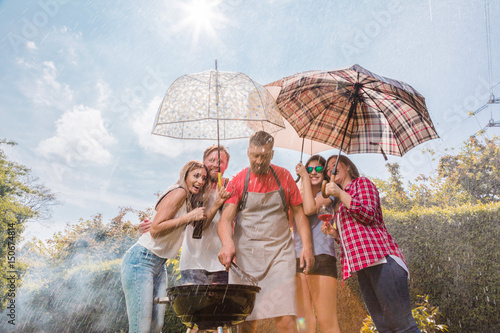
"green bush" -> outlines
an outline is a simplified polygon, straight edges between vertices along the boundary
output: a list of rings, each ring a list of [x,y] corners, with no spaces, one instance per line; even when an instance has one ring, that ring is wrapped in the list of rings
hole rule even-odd
[[[410,270],[410,291],[414,300],[417,295],[428,294],[434,303],[438,305],[451,332],[500,332],[500,324],[497,305],[500,300],[500,280],[498,275],[500,271],[498,238],[500,240],[500,202],[481,205],[466,205],[455,208],[414,209],[406,213],[387,211],[384,216],[388,229],[402,250]]]

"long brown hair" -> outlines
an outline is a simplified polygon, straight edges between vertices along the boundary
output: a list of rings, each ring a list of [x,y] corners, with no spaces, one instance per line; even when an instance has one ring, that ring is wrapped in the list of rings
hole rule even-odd
[[[339,163],[341,163],[347,167],[347,171],[350,178],[353,180],[361,176],[356,166],[348,157],[344,155],[340,155],[340,158],[338,155],[334,155],[329,157],[327,161],[327,162],[326,166],[330,160],[339,158]]]
[[[185,189],[187,193],[187,211],[191,211],[192,209],[196,207],[198,202],[203,202],[203,206],[207,206],[209,199],[209,181],[207,177],[205,184],[198,194],[193,195],[188,189],[186,181],[188,175],[191,171],[202,168],[206,170],[208,178],[208,171],[204,164],[195,160],[193,160],[186,163],[181,169],[178,181],[175,183]]]

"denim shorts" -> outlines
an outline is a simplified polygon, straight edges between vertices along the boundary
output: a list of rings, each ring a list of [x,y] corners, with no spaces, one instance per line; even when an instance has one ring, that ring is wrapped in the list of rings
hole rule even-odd
[[[224,271],[209,272],[205,270],[199,269],[188,269],[186,270],[181,270],[181,284],[228,284],[228,272]]]
[[[318,275],[329,276],[337,278],[337,267],[336,263],[337,261],[335,257],[330,255],[324,254],[314,256],[315,263],[308,275]],[[300,259],[296,257],[296,274],[303,273],[303,268],[300,267]]]

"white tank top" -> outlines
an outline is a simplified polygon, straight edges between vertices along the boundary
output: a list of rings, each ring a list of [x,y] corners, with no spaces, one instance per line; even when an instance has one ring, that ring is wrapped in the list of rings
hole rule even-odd
[[[201,240],[192,238],[193,228],[191,224],[187,225],[183,238],[181,255],[179,263],[179,270],[196,269],[202,269],[211,272],[222,271],[226,268],[218,261],[218,254],[222,246],[217,230],[220,217],[220,211],[218,211],[208,227],[203,231]],[[216,191],[212,190],[210,193],[210,199],[207,207],[211,207],[215,200],[216,195]]]
[[[185,225],[183,225],[178,227],[169,233],[157,238],[153,238],[149,232],[142,234],[138,241],[138,243],[152,252],[159,257],[167,259],[172,259],[176,258],[182,243],[185,229]],[[184,203],[174,216],[176,218],[187,214],[185,201]],[[159,197],[156,205],[171,191],[179,187],[179,185],[173,185]]]

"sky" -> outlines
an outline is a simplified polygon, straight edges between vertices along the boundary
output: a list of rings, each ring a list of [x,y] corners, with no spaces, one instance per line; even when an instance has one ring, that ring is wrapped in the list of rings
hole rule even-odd
[[[389,156],[388,162],[399,162],[404,179],[410,181],[420,174],[432,175],[438,164],[439,157],[454,151],[469,137],[484,128],[490,120],[500,122],[500,104],[486,104],[492,95],[500,98],[500,21],[500,1],[478,0],[409,1],[395,0],[380,1],[324,0],[307,1],[279,0],[160,0],[140,1],[12,0],[0,2],[0,138],[18,142],[16,147],[3,147],[9,158],[30,168],[33,175],[56,194],[59,202],[48,221],[30,223],[23,237],[46,239],[69,224],[101,213],[107,222],[118,213],[119,207],[142,209],[153,206],[157,194],[177,180],[180,168],[189,160],[202,158],[203,150],[214,142],[177,140],[150,134],[156,113],[169,86],[181,75],[214,69],[217,60],[218,70],[241,72],[263,85],[295,73],[310,70],[332,70],[356,63],[377,74],[408,83],[425,97],[429,112],[440,138],[420,145],[401,157]],[[349,155],[365,176],[385,179],[389,176],[382,155]],[[225,176],[232,176],[249,164],[246,154],[247,140],[223,141],[232,156]],[[293,171],[301,155],[297,151],[276,148],[273,163]],[[500,135],[500,127],[486,129],[485,136]],[[474,116],[468,114],[485,105],[484,109]],[[320,154],[327,157],[338,151],[332,150]]]

